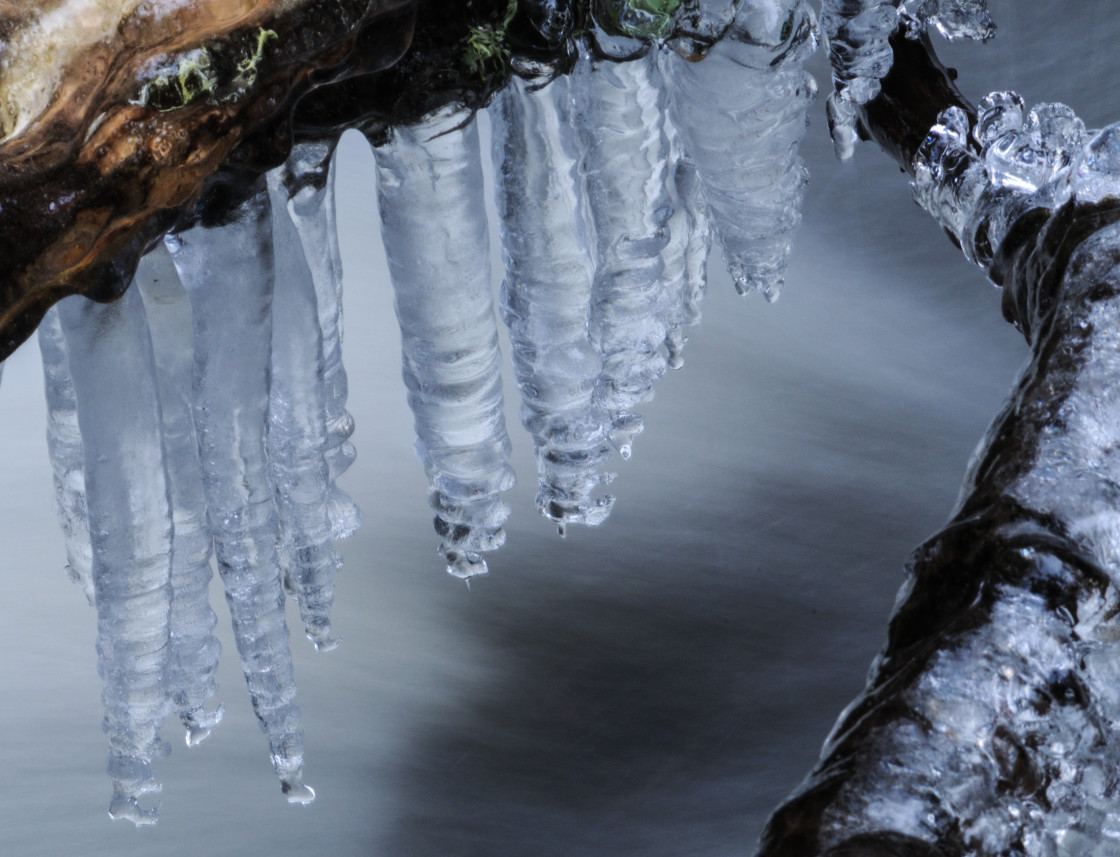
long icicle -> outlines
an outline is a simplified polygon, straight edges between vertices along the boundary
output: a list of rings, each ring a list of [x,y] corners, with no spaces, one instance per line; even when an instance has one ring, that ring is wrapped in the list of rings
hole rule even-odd
[[[271,218],[267,188],[262,175],[252,196],[229,214],[226,225],[193,228],[165,239],[180,277],[192,300],[194,339],[194,417],[215,548],[244,673],[256,715],[268,737],[273,764],[289,802],[308,803],[315,793],[302,782],[303,748],[288,632],[284,617],[284,595],[277,555],[279,533],[266,448],[271,350],[271,301],[273,281]]]
[[[733,26],[701,62],[690,62],[680,56],[670,56],[665,64],[671,118],[679,131],[685,151],[695,163],[736,288],[742,294],[758,289],[771,301],[779,295],[788,258],[790,235],[800,221],[800,205],[808,173],[796,150],[807,126],[807,109],[816,94],[816,84],[801,66],[817,45],[814,15],[804,0],[777,0],[771,3],[741,3]]]
[[[677,131],[666,110],[662,117],[669,146],[668,189],[673,209],[668,223],[669,239],[663,251],[664,279],[667,292],[663,317],[666,330],[665,344],[669,368],[678,369],[683,366],[683,348],[686,340],[685,328],[698,324],[700,319],[699,305],[706,291],[707,263],[711,242],[711,232],[706,200],[703,195],[694,163],[682,151]],[[662,51],[658,58],[662,62],[667,52]]]
[[[329,470],[328,510],[335,539],[346,539],[355,533],[362,523],[362,513],[354,501],[334,483],[356,458],[356,449],[349,439],[354,430],[354,421],[347,409],[348,380],[342,357],[343,322],[342,271],[335,206],[335,174],[332,163],[337,140],[316,140],[296,144],[282,170],[287,196],[286,209],[294,224],[314,286],[321,341],[322,380],[326,435],[324,453]]]
[[[38,339],[42,360],[47,411],[47,446],[54,479],[56,515],[64,534],[70,578],[81,587],[91,605],[94,601],[92,556],[86,495],[83,449],[78,422],[77,406],[65,337],[63,333],[57,307],[51,307],[38,328]]]
[[[631,408],[653,397],[653,385],[666,371],[666,361],[661,349],[666,333],[662,311],[666,294],[663,253],[668,240],[668,224],[672,208],[667,188],[668,144],[661,118],[666,105],[653,53],[647,48],[641,57],[622,61],[584,57],[572,75],[583,147],[582,166],[593,223],[596,267],[590,318],[590,335],[604,362],[595,398],[611,420],[610,438],[624,460],[630,457],[633,438],[642,430],[643,420]]]
[[[341,559],[334,545],[328,502],[332,483],[326,458],[327,436],[325,399],[330,395],[324,384],[324,337],[321,330],[315,284],[296,229],[287,211],[287,192],[276,169],[267,176],[272,205],[275,282],[272,309],[272,384],[270,393],[268,447],[281,532],[281,556],[287,587],[297,598],[305,632],[318,651],[330,651],[340,643],[331,633],[330,610],[333,601],[335,572],[341,568]]]
[[[579,154],[572,121],[569,78],[560,77],[540,89],[519,78],[513,79],[491,107],[498,211],[506,273],[501,289],[502,317],[509,330],[514,367],[522,398],[522,422],[533,437],[539,478],[538,511],[564,528],[567,523],[600,524],[611,512],[613,496],[592,496],[611,477],[601,469],[611,454],[605,415],[593,400],[603,361],[590,341],[588,329],[593,275],[578,174]]]
[[[436,528],[449,573],[464,578],[487,572],[483,552],[499,547],[506,537],[502,526],[510,511],[499,495],[513,485],[514,477],[509,462],[510,444],[503,418],[499,351],[490,280],[489,243],[477,126],[468,110],[447,107],[416,126],[395,128],[391,141],[375,148],[382,229],[402,337],[403,373],[418,435],[417,451],[429,476]]]
[[[162,435],[167,467],[174,528],[172,540],[169,685],[172,703],[184,727],[187,746],[197,746],[223,717],[223,707],[210,712],[203,707],[217,692],[216,673],[221,647],[212,631],[217,620],[208,600],[211,577],[212,542],[192,413],[192,370],[193,366],[192,317],[190,302],[165,247],[160,243],[140,261],[134,283],[142,296],[152,339],[162,419]]]
[[[161,422],[153,356],[144,310],[138,291],[130,288],[116,304],[101,305],[76,296],[59,303],[59,315],[69,354],[83,448],[88,511],[93,552],[93,579],[98,620],[99,672],[103,678],[104,726],[110,745],[108,769],[114,785],[109,815],[143,825],[156,822],[157,809],[141,809],[139,798],[161,788],[152,778],[151,761],[168,751],[158,734],[168,706],[168,675],[172,520],[161,436]]]

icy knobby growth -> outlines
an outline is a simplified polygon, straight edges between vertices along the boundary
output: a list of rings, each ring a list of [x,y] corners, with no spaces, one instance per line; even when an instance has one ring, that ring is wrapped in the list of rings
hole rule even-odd
[[[829,127],[838,158],[847,159],[852,155],[858,137],[856,127],[858,107],[869,102],[879,94],[881,81],[889,71],[893,62],[893,51],[888,41],[898,25],[898,15],[895,3],[888,0],[822,0],[821,26],[827,38],[835,88],[828,98],[827,111]]]
[[[915,38],[931,25],[944,37],[951,40],[966,38],[978,41],[988,41],[995,35],[995,26],[987,9],[987,0],[902,0],[898,9],[900,18],[907,24],[909,37]]]

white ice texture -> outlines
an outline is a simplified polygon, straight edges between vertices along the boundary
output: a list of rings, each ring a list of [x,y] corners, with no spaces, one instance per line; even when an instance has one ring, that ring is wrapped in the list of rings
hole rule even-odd
[[[497,314],[508,326],[523,423],[533,440],[538,476],[537,509],[564,533],[569,524],[598,525],[612,510],[607,463],[628,456],[644,421],[636,411],[668,367],[680,367],[686,329],[699,320],[711,240],[718,236],[738,289],[777,296],[807,174],[797,152],[815,86],[801,66],[817,41],[814,17],[803,0],[714,1],[702,4],[669,44],[658,43],[661,33],[611,38],[593,27],[574,72],[551,81],[513,79],[492,104],[498,226],[505,270],[495,311],[478,128],[471,110],[453,105],[377,140],[378,201],[402,340],[403,372],[447,571],[463,579],[487,571],[485,554],[503,544],[508,507],[500,496],[514,481],[504,420]],[[362,514],[336,482],[354,459],[342,345],[342,283],[329,141],[301,141],[285,165],[260,180],[219,222],[183,222],[143,259],[126,297],[109,307],[71,298],[49,313],[40,330],[48,411],[48,444],[70,571],[97,608],[114,816],[145,825],[157,817],[143,797],[156,789],[152,761],[168,751],[158,732],[169,713],[184,724],[188,747],[200,743],[223,716],[212,701],[219,648],[207,592],[215,563],[225,591],[245,679],[283,791],[291,802],[309,802],[315,793],[302,783],[303,747],[284,609],[285,591],[297,600],[304,632],[321,652],[338,645],[329,618],[340,558],[334,542],[355,532]]]

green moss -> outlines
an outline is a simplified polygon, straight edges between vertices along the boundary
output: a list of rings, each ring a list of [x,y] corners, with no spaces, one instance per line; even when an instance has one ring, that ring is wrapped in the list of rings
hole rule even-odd
[[[255,48],[253,54],[240,60],[237,65],[237,74],[234,80],[234,86],[245,89],[255,83],[258,71],[258,66],[264,57],[266,45],[271,41],[280,39],[278,35],[274,30],[261,28],[258,32]]]
[[[504,75],[508,69],[510,51],[505,42],[506,32],[517,10],[517,0],[508,0],[504,14],[501,20],[494,23],[479,24],[472,27],[463,42],[462,62],[472,75],[484,82],[496,75]]]
[[[138,103],[166,112],[184,107],[203,94],[212,94],[217,80],[212,66],[210,53],[205,47],[183,54],[173,67],[158,75],[143,88]]]

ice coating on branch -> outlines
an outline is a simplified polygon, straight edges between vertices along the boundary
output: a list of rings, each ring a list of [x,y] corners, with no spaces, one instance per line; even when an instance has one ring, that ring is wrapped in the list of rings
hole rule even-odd
[[[893,53],[889,40],[901,22],[905,24],[909,38],[919,38],[931,25],[947,39],[968,38],[987,42],[994,34],[995,28],[986,7],[986,0],[872,0],[822,0],[821,24],[829,44],[829,54],[835,88],[827,100],[828,121],[837,156],[842,159],[850,158],[858,139],[857,126],[859,107],[872,101],[880,92],[882,80],[890,70],[893,62]]]
[[[828,98],[826,105],[830,131],[838,158],[845,159],[851,157],[858,137],[856,127],[858,107],[869,102],[879,94],[881,81],[890,70],[894,55],[888,40],[898,26],[898,10],[890,0],[822,0],[821,26],[827,38],[835,88]]]
[[[286,207],[294,225],[314,284],[317,315],[320,329],[325,440],[323,453],[329,468],[330,485],[327,506],[335,539],[346,539],[356,532],[362,521],[362,513],[353,500],[333,483],[353,462],[357,452],[349,439],[354,430],[354,421],[347,409],[348,383],[341,350],[343,334],[342,269],[335,209],[334,172],[331,168],[336,140],[298,142],[283,168],[283,183],[289,196]]]
[[[826,745],[817,769],[770,821],[762,841],[761,857],[874,854],[1075,857],[1120,853],[1120,809],[1115,788],[1120,756],[1120,671],[1115,651],[1120,629],[1120,521],[1114,501],[1120,463],[1116,445],[1120,416],[1120,211],[1113,202],[1067,205],[1042,215],[1043,221],[1016,245],[1004,289],[1016,295],[1033,356],[972,459],[953,521],[914,553],[894,612],[887,644],[873,666],[867,690],[845,711]]]
[[[665,111],[665,96],[653,52],[645,50],[640,57],[623,62],[583,58],[571,77],[582,152],[580,168],[591,214],[594,271],[589,322],[590,340],[603,362],[595,393],[596,402],[609,418],[611,441],[624,459],[629,457],[634,436],[642,430],[643,420],[632,407],[653,397],[653,384],[665,373],[666,361],[660,347],[665,339],[663,309],[666,298],[663,252],[668,241],[668,222],[673,211],[667,187],[669,146],[661,118]]]
[[[501,546],[509,510],[499,494],[513,485],[514,477],[509,463],[510,443],[504,424],[497,330],[490,285],[489,242],[477,126],[468,110],[446,107],[416,126],[395,128],[391,140],[375,148],[382,229],[402,338],[403,372],[418,437],[416,450],[427,471],[441,552],[452,575],[465,578],[487,572],[483,553]]]
[[[994,92],[982,99],[974,126],[960,107],[944,111],[915,156],[914,197],[959,243],[967,257],[986,269],[1014,225],[1030,211],[1052,211],[1074,198],[1083,202],[1095,202],[1116,193],[1118,174],[1107,154],[1113,134],[1110,129],[1089,134],[1071,109],[1061,104],[1041,104],[1026,113],[1022,99],[1012,92]]]
[[[607,417],[593,397],[603,362],[590,340],[588,330],[594,271],[583,214],[584,207],[578,170],[579,154],[573,122],[570,79],[561,77],[539,89],[517,78],[499,95],[491,109],[499,223],[506,273],[501,289],[502,317],[509,331],[515,374],[522,397],[522,423],[533,436],[538,475],[537,509],[562,527],[569,523],[597,525],[609,516],[614,497],[595,494],[611,477],[601,471],[610,454]]]
[[[303,741],[299,723],[288,631],[284,618],[284,594],[277,554],[279,532],[266,444],[272,333],[271,304],[273,286],[272,223],[268,193],[262,176],[254,194],[230,213],[228,225],[207,228],[201,225],[166,238],[177,271],[191,298],[194,343],[194,417],[215,551],[253,709],[269,741],[272,761],[289,802],[307,803],[315,793],[302,783]]]
[[[213,551],[192,412],[192,379],[193,357],[191,304],[166,249],[161,243],[142,259],[134,282],[142,297],[152,341],[161,413],[161,431],[167,470],[172,512],[170,646],[168,684],[171,701],[185,728],[187,746],[199,745],[222,718],[223,708],[208,712],[203,706],[217,692],[216,673],[221,646],[211,632],[217,620],[208,599]]]
[[[305,631],[319,652],[336,648],[339,641],[331,635],[330,612],[334,594],[334,576],[343,562],[335,548],[328,504],[333,484],[325,455],[329,444],[326,422],[326,400],[332,395],[324,381],[324,341],[318,308],[317,291],[296,227],[288,213],[287,192],[276,169],[267,175],[271,200],[275,277],[272,304],[272,355],[269,409],[268,452],[275,489],[280,531],[280,557],[288,590],[297,598]]]
[[[899,17],[906,23],[909,37],[916,37],[931,25],[942,35],[951,40],[966,38],[978,41],[987,41],[995,35],[995,26],[987,9],[987,0],[902,0],[898,7]]]
[[[780,290],[789,253],[791,233],[800,221],[800,208],[807,172],[796,150],[807,126],[807,109],[817,90],[814,82],[801,65],[816,47],[816,24],[810,7],[800,0],[785,0],[773,3],[740,5],[733,25],[702,62],[692,63],[673,55],[666,64],[670,116],[680,132],[683,148],[696,165],[715,229],[721,241],[737,289],[743,294],[756,289],[773,301]]]
[[[158,731],[168,709],[169,627],[171,604],[171,549],[172,521],[162,442],[160,410],[151,343],[139,291],[130,288],[116,304],[102,306],[74,296],[59,304],[59,315],[70,360],[70,371],[78,408],[93,559],[93,580],[98,620],[98,663],[103,682],[104,728],[110,743],[108,771],[114,785],[109,815],[141,825],[156,822],[156,809],[140,807],[140,798],[161,788],[152,778],[151,761],[169,752]]]
[[[91,605],[94,601],[92,554],[86,498],[83,451],[78,422],[77,404],[70,372],[66,343],[56,307],[49,310],[38,329],[38,339],[42,359],[47,410],[47,448],[54,479],[56,515],[64,534],[67,556],[67,571],[71,579],[81,587]]]

